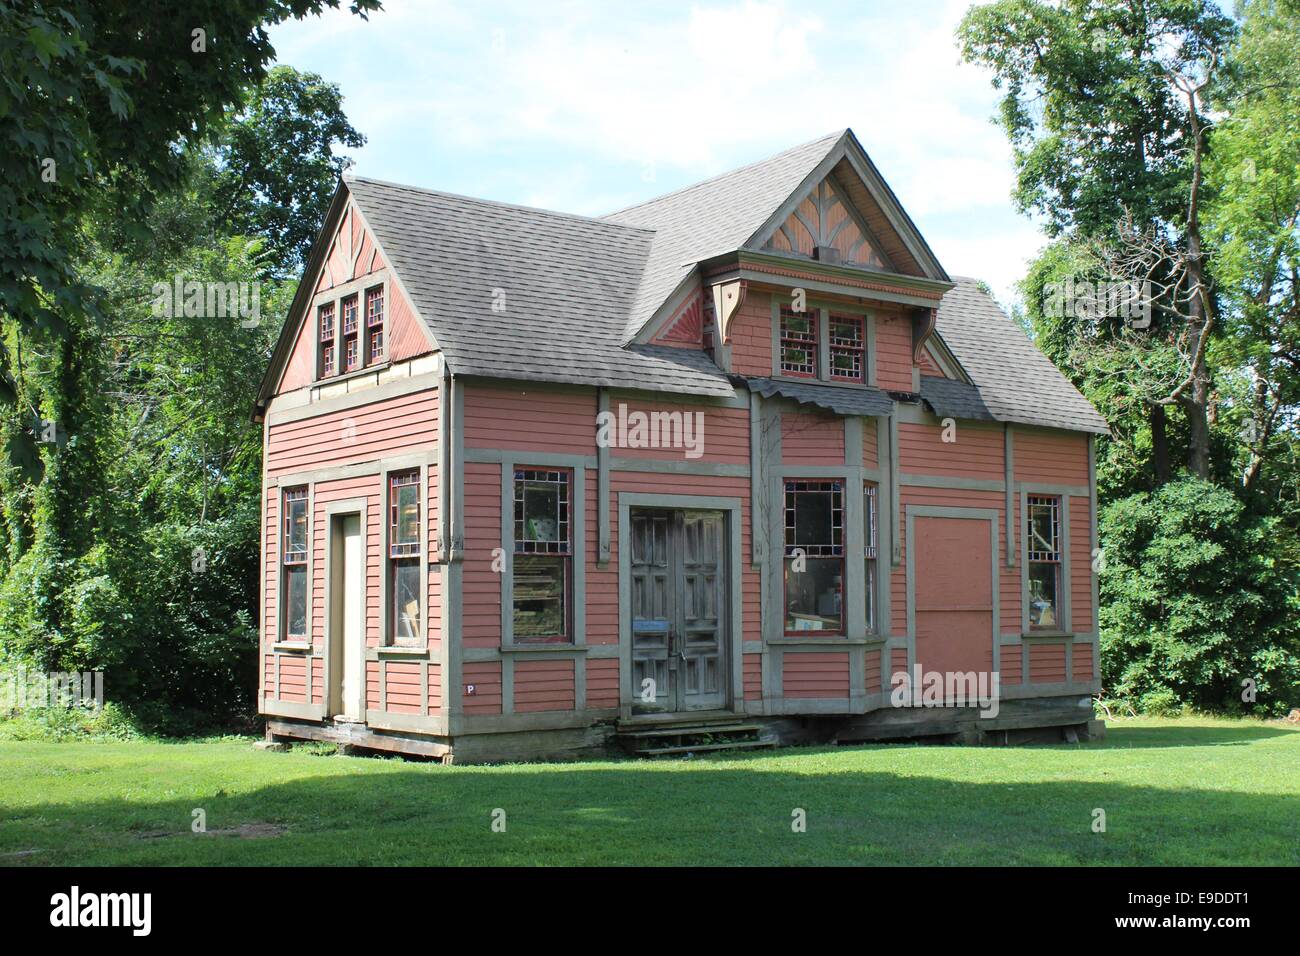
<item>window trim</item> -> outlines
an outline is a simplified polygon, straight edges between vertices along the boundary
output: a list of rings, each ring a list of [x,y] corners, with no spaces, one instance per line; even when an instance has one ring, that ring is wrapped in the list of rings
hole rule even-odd
[[[827,310],[827,324],[828,362],[827,371],[829,380],[849,384],[866,385],[867,371],[866,367],[867,353],[866,330],[867,318],[864,314],[834,310]],[[857,346],[834,345],[831,340],[830,327],[836,320],[841,321],[855,322],[860,330]],[[853,351],[859,353],[859,376],[851,377],[837,374],[834,370],[833,358],[837,349],[842,352]]]
[[[507,550],[510,582],[509,607],[503,606],[503,614],[508,614],[510,621],[510,640],[515,647],[575,646],[575,559],[575,490],[580,469],[563,466],[543,466],[515,463],[506,471],[503,463],[503,486],[508,473],[509,496],[502,503],[508,503],[508,509],[502,512],[503,538],[509,534],[510,546]],[[522,639],[516,638],[514,630],[514,595],[513,590],[515,563],[517,557],[559,559],[563,572],[562,607],[562,634]],[[530,480],[519,475],[534,472],[564,474],[566,519],[565,536],[561,549],[552,551],[520,549],[521,539],[516,537],[516,506],[518,502],[518,482]]]
[[[588,499],[586,487],[589,462],[585,456],[560,453],[510,453],[501,455],[499,496],[502,520],[499,546],[505,561],[501,575],[501,650],[508,662],[515,653],[537,653],[580,654],[586,652],[586,614],[587,528],[585,511]],[[570,602],[568,625],[571,636],[570,643],[517,642],[513,633],[513,580],[514,534],[513,519],[514,497],[513,477],[515,469],[567,470],[571,473],[570,494],[570,578],[567,586]]]
[[[326,385],[385,367],[391,362],[391,323],[392,283],[389,270],[385,267],[315,294],[310,303],[310,314],[315,325],[313,341],[313,375],[312,386]],[[376,360],[370,355],[366,305],[367,295],[374,290],[380,290],[384,304],[382,328],[384,339],[384,357]],[[344,367],[345,339],[342,329],[342,309],[344,301],[355,296],[357,301],[357,333],[358,365],[350,371]],[[335,371],[327,376],[323,374],[323,354],[319,315],[320,307],[332,304],[334,309],[334,325]]]
[[[429,617],[429,506],[428,465],[423,463],[416,465],[391,463],[382,468],[380,475],[382,483],[381,539],[383,572],[380,576],[381,631],[379,649],[427,650],[430,640],[431,621]],[[397,643],[393,603],[394,597],[392,583],[394,561],[407,561],[416,559],[420,574],[420,612],[419,633],[414,642]],[[417,498],[420,508],[419,534],[418,538],[419,550],[414,554],[394,556],[392,536],[393,478],[414,473],[417,478]]]
[[[863,594],[864,630],[867,635],[879,635],[880,601],[879,597],[880,559],[879,484],[865,479],[862,483],[863,495],[863,559],[864,563]],[[869,561],[875,575],[866,574]]]
[[[850,509],[847,498],[850,481],[842,477],[819,478],[786,477],[781,480],[781,535],[780,546],[782,589],[782,600],[780,624],[783,637],[808,639],[845,638],[849,636],[848,623],[848,608],[845,600],[847,588],[847,565]],[[787,537],[791,526],[787,524],[789,509],[788,498],[792,485],[807,485],[831,482],[839,486],[840,500],[840,541],[838,545],[831,544],[820,547],[838,548],[838,554],[805,554],[805,560],[838,560],[840,564],[839,602],[840,606],[840,626],[837,630],[793,631],[788,629],[788,583],[786,562],[790,560],[788,553],[791,547],[800,547],[788,543]]]
[[[782,338],[780,324],[782,309],[787,307],[785,296],[778,293],[771,296],[772,377],[781,380],[806,383],[812,382],[838,387],[856,388],[877,387],[876,362],[876,323],[878,310],[869,307],[809,298],[806,304],[806,313],[816,315],[817,335],[817,373],[813,375],[784,372],[781,366],[781,348]],[[848,317],[860,317],[863,325],[863,379],[859,382],[830,375],[830,354],[829,317],[831,313]]]
[[[278,536],[276,544],[277,578],[277,643],[287,643],[312,645],[313,641],[312,563],[313,553],[312,541],[313,521],[313,486],[309,483],[279,486]],[[300,493],[306,509],[305,536],[305,549],[301,560],[288,561],[286,548],[288,524],[288,509],[286,505],[290,494]],[[306,589],[304,615],[304,635],[290,635],[288,624],[289,608],[287,580],[289,567],[301,568],[305,576]]]
[[[779,304],[777,318],[777,353],[774,357],[777,370],[783,376],[800,379],[818,379],[822,377],[823,367],[821,360],[822,321],[821,310],[807,308],[802,312],[798,312],[789,306]],[[784,359],[787,341],[800,342],[805,340],[789,339],[784,330],[784,326],[787,315],[796,316],[806,316],[812,324],[811,337],[807,342],[807,350],[811,352],[812,372],[801,372],[786,369]]]
[[[1070,534],[1070,490],[1055,485],[1025,482],[1019,483],[1017,531],[1019,538],[1021,614],[1021,638],[1056,638],[1073,636],[1071,589],[1073,580]],[[1031,627],[1029,621],[1029,566],[1028,503],[1030,497],[1054,497],[1058,503],[1060,561],[1059,565],[1058,623],[1051,627]]]

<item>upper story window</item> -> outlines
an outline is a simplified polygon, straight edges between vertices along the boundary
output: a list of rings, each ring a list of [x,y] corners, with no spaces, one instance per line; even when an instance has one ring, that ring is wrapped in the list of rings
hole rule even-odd
[[[849,315],[830,313],[828,325],[830,368],[830,376],[833,380],[861,383],[865,383],[865,354],[864,317],[860,315]]]
[[[1061,626],[1059,610],[1062,573],[1060,514],[1060,498],[1055,496],[1042,496],[1032,495],[1027,497],[1027,561],[1029,620],[1031,628],[1055,629]]]
[[[390,644],[415,644],[421,642],[421,524],[420,475],[417,470],[389,475],[389,520],[388,575]]]
[[[780,370],[782,374],[817,378],[818,336],[818,317],[816,312],[798,312],[783,306],[780,313]]]
[[[518,469],[514,475],[514,551],[512,580],[513,588],[513,635],[516,642],[564,643],[570,641],[568,599],[571,545],[570,489],[571,473],[562,470]]]
[[[343,371],[352,371],[360,366],[360,351],[358,347],[358,307],[356,294],[345,298],[341,302],[344,357]]]
[[[281,548],[283,613],[282,618],[283,635],[289,640],[307,640],[307,626],[308,492],[306,487],[284,489],[282,495],[283,529]]]
[[[838,480],[790,480],[785,482],[785,633],[815,631],[831,634],[843,634],[844,515],[843,482]]]
[[[385,348],[384,337],[384,291],[382,286],[366,290],[366,324],[368,339],[367,349],[368,363],[374,363],[383,360]]]
[[[320,376],[325,377],[335,374],[337,357],[336,344],[336,328],[334,303],[330,302],[321,305],[318,309],[318,317],[319,325],[321,365]]]
[[[385,307],[386,287],[382,283],[363,290],[342,295],[317,305],[318,342],[319,346],[318,377],[323,378],[359,370],[386,361]]]

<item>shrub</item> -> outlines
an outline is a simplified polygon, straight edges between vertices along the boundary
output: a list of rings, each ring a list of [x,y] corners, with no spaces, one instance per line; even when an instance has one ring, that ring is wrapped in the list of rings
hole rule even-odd
[[[1099,525],[1106,558],[1100,575],[1102,676],[1108,694],[1133,701],[1150,713],[1170,713],[1182,707],[1279,716],[1300,701],[1300,645],[1295,626],[1300,571],[1295,554],[1288,552],[1278,519],[1254,515],[1229,491],[1197,479],[1185,479],[1116,501],[1104,509]],[[1243,700],[1243,681],[1254,681],[1255,701]]]

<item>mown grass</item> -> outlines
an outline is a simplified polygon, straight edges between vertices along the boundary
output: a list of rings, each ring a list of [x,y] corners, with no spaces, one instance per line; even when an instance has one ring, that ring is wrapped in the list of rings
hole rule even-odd
[[[1283,725],[1207,718],[1126,720],[1112,723],[1105,742],[1078,745],[990,748],[891,745],[795,749],[710,759],[454,767],[389,759],[330,756],[303,747],[287,754],[254,751],[247,739],[181,743],[137,741],[90,743],[0,742],[0,863],[12,865],[187,864],[535,865],[794,864],[1300,865],[1300,731]],[[266,824],[254,837],[192,833],[192,810],[204,809],[209,832]],[[792,811],[806,811],[807,832],[792,832]],[[1105,810],[1105,833],[1093,832],[1096,809]],[[505,832],[493,832],[493,813],[505,811]]]

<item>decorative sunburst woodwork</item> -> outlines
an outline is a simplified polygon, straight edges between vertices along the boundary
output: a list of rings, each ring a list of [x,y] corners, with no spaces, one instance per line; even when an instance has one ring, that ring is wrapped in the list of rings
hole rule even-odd
[[[765,248],[778,252],[793,252],[817,258],[836,259],[844,263],[889,271],[893,269],[870,239],[859,219],[849,208],[839,191],[829,179],[822,181],[775,231]]]

